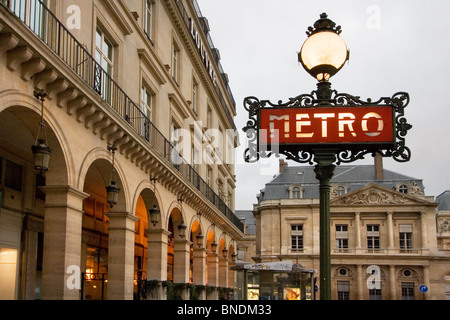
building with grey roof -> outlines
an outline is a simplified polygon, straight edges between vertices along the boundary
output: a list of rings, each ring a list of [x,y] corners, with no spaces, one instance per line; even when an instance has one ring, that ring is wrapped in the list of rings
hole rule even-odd
[[[450,211],[450,190],[447,190],[445,191],[436,197],[436,202],[439,203],[437,210],[440,211]]]
[[[347,165],[337,166],[331,181],[330,222],[332,299],[381,299],[385,300],[436,299],[450,298],[450,190],[435,198],[424,194],[424,180],[388,170],[383,168],[381,159],[375,159],[375,165]],[[279,173],[260,190],[252,211],[237,213],[249,230],[256,227],[255,252],[250,258],[257,263],[275,263],[281,261],[292,262],[306,268],[319,270],[320,275],[319,181],[316,177],[313,166],[290,166],[281,159]],[[270,297],[269,284],[260,283],[251,289],[259,291],[259,297]],[[368,286],[374,275],[374,269],[380,286]],[[418,289],[424,283],[430,290],[423,295]],[[309,295],[314,288],[308,288],[304,289]],[[251,212],[255,219],[255,225],[251,218]],[[244,262],[250,262],[246,254]]]
[[[383,169],[382,174],[377,176],[375,165],[345,165],[336,167],[334,175],[331,181],[332,189],[331,188],[332,196],[340,196],[358,190],[367,185],[373,183],[389,189],[395,190],[404,193],[419,193],[424,194],[424,189],[423,180],[400,174],[389,170]],[[257,196],[258,203],[265,200],[288,199],[294,197],[304,199],[319,199],[319,183],[316,177],[313,166],[296,166],[290,167],[281,159],[279,174],[263,188]]]

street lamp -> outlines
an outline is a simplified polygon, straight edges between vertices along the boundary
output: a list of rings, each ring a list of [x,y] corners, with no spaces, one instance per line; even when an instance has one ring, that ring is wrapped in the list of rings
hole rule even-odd
[[[197,244],[199,248],[201,248],[203,244],[203,241],[204,237],[201,232],[196,236],[196,238]]]
[[[216,242],[215,243],[215,239],[212,244],[211,242],[211,249],[212,253],[213,253],[215,254],[217,250],[217,246],[218,246]]]
[[[244,99],[244,108],[249,112],[249,120],[243,130],[248,136],[248,148],[244,151],[245,162],[253,163],[264,157],[281,154],[298,163],[316,164],[315,169],[316,177],[319,181],[320,201],[320,300],[331,300],[331,253],[330,230],[330,183],[337,164],[350,163],[362,159],[368,154],[380,154],[384,157],[390,157],[399,162],[406,162],[410,160],[411,150],[406,146],[405,137],[412,127],[405,118],[405,109],[411,100],[407,92],[399,92],[390,97],[383,97],[376,101],[370,99],[363,101],[360,97],[332,90],[329,80],[342,68],[349,57],[349,50],[340,35],[342,31],[324,12],[313,26],[307,29],[307,37],[298,56],[299,61],[308,73],[318,81],[317,89],[311,93],[301,94],[285,103],[281,101],[274,103],[251,96]],[[378,130],[375,134],[368,129],[368,119],[372,117],[378,120]]]
[[[326,13],[322,13],[319,20],[314,25],[314,27],[309,27],[307,32],[308,38],[304,43],[299,54],[299,61],[308,73],[320,82],[326,82],[341,69],[349,58],[349,53],[345,41],[339,36],[342,31],[340,26],[336,27],[336,23],[329,19]]]
[[[149,210],[150,221],[152,222],[153,226],[156,226],[158,223],[159,222],[161,213],[156,204],[157,200],[156,195],[156,181],[157,179],[155,177],[151,176],[150,179],[151,180],[153,184],[153,188],[155,200],[155,204],[153,205],[152,209]]]
[[[178,229],[180,238],[183,238],[184,239],[186,235],[186,231],[187,227],[184,222],[184,220],[181,220],[180,224],[178,225]]]
[[[45,124],[44,119],[44,102],[47,95],[45,91],[42,90],[38,91],[36,90],[33,95],[41,101],[41,119],[39,125],[39,129],[37,133],[35,144],[31,147],[34,159],[34,167],[41,175],[48,171],[50,157],[51,153],[51,149],[46,145],[47,137]],[[42,140],[39,136],[42,129],[44,134],[44,138]]]
[[[111,209],[117,204],[120,188],[116,186],[115,175],[115,152],[117,149],[116,147],[108,145],[108,149],[112,154],[112,167],[111,172],[110,183],[108,187],[106,188],[107,192],[107,201]]]
[[[181,221],[179,225],[178,226],[178,230],[180,238],[184,239],[186,235],[186,231],[187,227],[185,224],[182,216],[183,212],[182,207],[183,200],[180,196],[177,200],[180,205],[181,219]]]
[[[223,257],[225,259],[227,259],[228,255],[228,249],[224,248],[222,251]]]
[[[307,32],[308,38],[304,43],[299,54],[299,61],[307,72],[318,81],[316,94],[320,104],[327,104],[332,95],[331,84],[329,80],[333,76],[341,69],[349,58],[349,52],[345,43],[340,34],[342,31],[340,26],[336,26],[336,23],[329,19],[327,13],[322,13],[319,20],[314,23],[314,27],[309,26]],[[314,150],[315,160],[317,164],[315,168],[316,177],[319,181],[320,203],[320,278],[321,300],[331,300],[331,258],[330,227],[330,182],[334,174],[335,167],[334,163],[336,158],[336,150],[327,148]]]

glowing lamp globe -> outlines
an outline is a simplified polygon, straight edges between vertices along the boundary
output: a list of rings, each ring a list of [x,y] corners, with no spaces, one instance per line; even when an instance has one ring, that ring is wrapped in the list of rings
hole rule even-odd
[[[307,32],[308,38],[304,43],[299,54],[299,61],[308,73],[320,82],[328,81],[333,76],[342,68],[349,57],[349,52],[346,44],[340,35],[341,31],[341,26],[336,27],[335,23],[329,19],[327,15],[323,13],[318,21],[314,24],[314,28],[309,27]]]

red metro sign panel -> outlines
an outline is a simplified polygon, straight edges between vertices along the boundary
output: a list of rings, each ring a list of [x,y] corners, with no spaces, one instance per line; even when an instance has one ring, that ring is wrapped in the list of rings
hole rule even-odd
[[[259,125],[260,132],[259,143],[265,145],[277,144],[284,145],[305,145],[328,144],[334,145],[363,144],[376,144],[389,145],[395,143],[394,117],[394,111],[392,106],[368,106],[352,107],[291,108],[260,108]]]

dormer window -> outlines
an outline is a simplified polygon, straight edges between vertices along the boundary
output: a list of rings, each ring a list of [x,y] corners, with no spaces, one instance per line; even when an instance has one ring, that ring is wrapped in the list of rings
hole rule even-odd
[[[303,197],[303,193],[304,189],[300,186],[296,185],[289,187],[289,198],[292,199],[302,199]]]
[[[339,185],[338,187],[337,185],[336,191],[338,196],[342,196],[346,194],[346,190],[345,186],[341,185]]]
[[[402,184],[398,186],[398,191],[402,193],[407,194],[409,189],[408,185],[404,184]]]
[[[331,196],[334,197],[339,197],[344,195],[348,193],[349,190],[347,186],[343,184],[338,184],[336,185],[332,185],[331,190]]]

